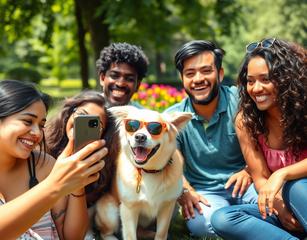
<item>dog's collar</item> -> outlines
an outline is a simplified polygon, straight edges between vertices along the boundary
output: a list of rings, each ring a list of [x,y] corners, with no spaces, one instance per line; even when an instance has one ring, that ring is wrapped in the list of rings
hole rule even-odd
[[[152,169],[136,168],[138,173],[137,177],[137,181],[136,192],[139,193],[140,191],[141,182],[142,178],[142,171],[144,171],[146,173],[159,173],[163,171],[167,166],[172,164],[173,162],[173,161],[171,158],[166,165],[161,169],[158,170]]]

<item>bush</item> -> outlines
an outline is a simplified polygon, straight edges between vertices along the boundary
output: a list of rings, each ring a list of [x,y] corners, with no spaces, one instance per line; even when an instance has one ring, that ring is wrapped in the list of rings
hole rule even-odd
[[[10,69],[6,74],[6,78],[9,79],[19,80],[24,81],[33,82],[37,84],[41,81],[42,77],[40,73],[37,71],[33,69],[21,67],[17,67]]]

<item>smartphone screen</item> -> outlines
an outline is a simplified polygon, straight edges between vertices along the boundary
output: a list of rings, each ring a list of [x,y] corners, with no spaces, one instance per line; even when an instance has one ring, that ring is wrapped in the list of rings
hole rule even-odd
[[[100,129],[101,129],[99,116],[93,115],[79,115],[74,118],[74,152],[76,152],[91,142],[100,139]]]

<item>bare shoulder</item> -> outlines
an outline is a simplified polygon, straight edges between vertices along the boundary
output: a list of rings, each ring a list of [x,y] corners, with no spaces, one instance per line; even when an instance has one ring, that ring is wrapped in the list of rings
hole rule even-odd
[[[242,111],[239,111],[235,118],[235,127],[237,131],[239,129],[242,130],[244,125],[243,122],[243,115]]]
[[[37,151],[33,151],[35,159],[36,159],[36,173],[39,180],[40,181],[44,179],[48,176],[52,169],[56,161],[57,160],[50,155],[46,153]]]

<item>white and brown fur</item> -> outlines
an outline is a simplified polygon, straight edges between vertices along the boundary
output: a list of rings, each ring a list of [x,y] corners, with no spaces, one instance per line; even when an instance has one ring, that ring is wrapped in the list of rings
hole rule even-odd
[[[157,223],[156,229],[155,240],[162,239],[167,239],[167,235],[170,222],[176,201],[182,191],[182,181],[183,159],[176,147],[176,136],[179,132],[191,118],[193,114],[187,113],[162,114],[154,111],[143,109],[138,109],[131,106],[111,107],[111,112],[117,119],[117,123],[119,127],[120,143],[119,156],[116,162],[116,170],[112,183],[111,192],[104,195],[96,204],[96,214],[95,218],[96,224],[100,231],[100,234],[103,239],[117,239],[113,234],[119,230],[120,223],[119,218],[120,215],[122,227],[123,240],[132,240],[137,239],[137,226],[141,225],[145,227],[156,219]],[[139,129],[133,134],[126,132],[123,122],[125,118],[130,119],[135,119],[147,122],[157,121],[166,123],[166,130],[157,137],[152,137],[145,127]],[[142,144],[148,149],[153,149],[160,144],[158,150],[147,161],[141,165],[135,161],[135,156],[132,149],[137,144],[136,137],[137,133],[146,136],[145,140]],[[139,192],[137,190],[138,181],[136,180],[141,176]]]

